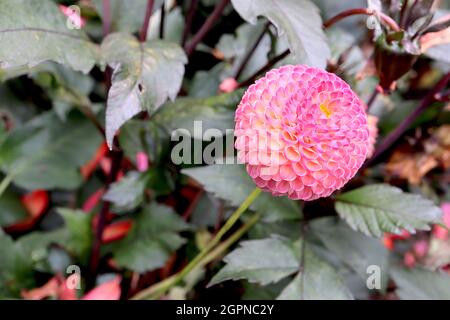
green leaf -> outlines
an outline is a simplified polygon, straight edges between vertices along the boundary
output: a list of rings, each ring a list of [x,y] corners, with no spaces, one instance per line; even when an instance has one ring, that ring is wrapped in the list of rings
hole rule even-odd
[[[0,297],[7,297],[18,296],[21,289],[31,286],[34,282],[32,270],[32,267],[28,258],[24,253],[21,245],[14,241],[7,235],[2,233],[0,228],[0,257],[1,255],[0,264]]]
[[[365,186],[338,196],[335,206],[336,210],[339,214],[353,229],[375,237],[380,237],[386,232],[399,234],[404,229],[410,232],[415,232],[415,229],[422,230],[431,230],[429,225],[441,222],[441,210],[430,201],[418,195],[404,193],[401,189],[385,184],[376,184],[374,185]]]
[[[267,239],[246,241],[241,242],[239,247],[227,255],[224,260],[227,264],[213,277],[208,286],[211,286],[227,280],[235,280],[246,279],[252,283],[257,283],[264,285],[278,281],[296,272],[299,267],[299,260],[291,246],[281,239],[276,237]]]
[[[0,227],[5,227],[16,223],[25,219],[29,217],[29,215],[25,208],[21,202],[19,197],[14,193],[8,190],[0,197]]]
[[[200,70],[196,72],[192,80],[189,85],[189,96],[195,98],[203,98],[212,96],[217,94],[218,89],[221,82],[221,75],[224,70],[225,66],[225,62],[219,62],[214,67],[209,70]]]
[[[184,73],[184,65],[188,61],[183,51],[177,44],[158,40],[152,40],[141,44],[133,35],[117,33],[108,36],[102,44],[102,50],[104,61],[113,68],[112,85],[108,94],[106,117],[106,135],[107,143],[111,147],[115,132],[127,121],[142,110],[147,110],[151,113],[160,107],[168,98],[174,100],[181,86]]]
[[[450,51],[450,44],[443,44],[435,46],[434,46],[428,49],[424,54],[429,57],[433,59],[447,63],[450,63],[450,55],[448,54]]]
[[[67,115],[74,106],[78,106],[82,108],[92,109],[91,103],[88,97],[87,97],[94,87],[94,80],[89,76],[52,62],[43,63],[36,67],[29,70],[28,75],[39,85],[43,88],[51,100],[56,114],[64,121],[67,119]]]
[[[265,29],[265,23],[259,22],[255,25],[244,24],[236,29],[236,36],[228,34],[223,35],[216,47],[223,53],[226,60],[230,62],[230,67],[227,73],[233,76],[242,64],[248,52],[254,45],[257,38]],[[254,51],[250,60],[245,65],[240,76],[240,79],[246,79],[251,76],[268,62],[268,55],[271,48],[271,42],[269,34],[266,33],[263,37]]]
[[[163,35],[162,39],[173,42],[177,43],[181,43],[182,36],[184,31],[185,23],[184,17],[182,11],[182,6],[170,7],[171,5],[167,2],[165,6],[165,15],[164,20]],[[161,22],[161,6],[155,2],[154,7],[153,14],[151,19],[149,28],[148,30],[147,39],[158,39],[159,37]],[[163,2],[163,0],[158,1]]]
[[[68,243],[70,235],[68,229],[63,227],[52,231],[35,231],[20,237],[16,242],[20,245],[25,256],[29,257],[29,260],[34,264],[39,263],[45,260],[48,256],[48,247],[52,244],[58,244],[64,246],[66,246]]]
[[[272,22],[276,27],[280,36],[287,35],[289,46],[295,57],[296,63],[302,63],[322,68],[325,68],[327,59],[330,57],[330,50],[326,42],[326,38],[322,29],[322,21],[318,10],[314,3],[308,0],[286,0],[282,1],[276,0],[258,0],[246,1],[232,0],[232,4],[241,17],[250,23],[256,24],[258,16],[264,16]]]
[[[186,169],[182,170],[182,173],[191,177],[201,183],[207,191],[212,193],[218,197],[228,201],[234,206],[239,206],[253,190],[256,186],[252,180],[247,174],[243,165],[225,165],[218,164],[208,166]],[[291,200],[286,197],[274,197],[268,193],[261,193],[250,208],[255,211],[263,215],[263,220],[267,222],[272,222],[280,220],[293,219],[297,219],[301,217],[300,209],[296,202]]]
[[[157,122],[138,120],[129,120],[121,129],[119,139],[120,145],[124,151],[125,155],[136,165],[136,154],[139,152],[144,152],[149,156],[149,160],[154,164],[159,164],[162,156],[168,151],[168,141],[170,140],[165,130]]]
[[[148,0],[134,0],[130,1],[118,0],[109,0],[111,13],[112,27],[111,25],[112,31],[120,31],[133,33],[141,29],[142,21],[144,21],[147,4]],[[103,17],[104,10],[103,7],[103,0],[92,0],[92,1],[100,16]],[[154,11],[161,6],[164,0],[154,0],[153,11]]]
[[[434,272],[419,268],[411,269],[396,267],[391,269],[391,275],[397,286],[396,292],[401,299],[410,300],[450,300],[450,276],[442,272]]]
[[[170,133],[178,129],[185,129],[189,131],[191,137],[202,140],[202,136],[194,130],[194,121],[201,121],[202,128],[203,132],[209,129],[214,129],[221,130],[224,134],[227,129],[234,129],[234,111],[239,102],[242,97],[243,91],[238,89],[236,92],[207,98],[179,98],[173,102],[167,103],[155,113],[152,119],[155,123],[162,125]]]
[[[308,246],[306,246],[304,255],[303,270],[299,272],[289,285],[285,288],[277,298],[280,300],[348,300],[353,299],[352,295],[347,287],[343,283],[339,275],[336,270],[326,262],[313,253]]]
[[[159,268],[163,266],[172,252],[176,250],[185,243],[184,239],[178,235],[178,232],[189,229],[189,225],[184,222],[172,209],[166,206],[153,203],[144,208],[134,221],[133,228],[127,237],[114,246],[113,251],[114,259],[120,267],[127,268],[141,273]]]
[[[348,266],[352,269],[360,276],[361,280],[365,283],[368,276],[367,269],[370,265],[375,265],[379,267],[381,271],[381,290],[385,290],[389,277],[388,272],[389,256],[388,252],[379,239],[373,238],[352,230],[344,223],[332,218],[322,218],[311,221],[310,226],[315,235],[322,241],[326,248],[332,252],[342,263]]]
[[[66,122],[62,122],[52,113],[47,113],[30,122],[25,126],[9,133],[6,139],[0,146],[0,166],[3,172],[12,177],[14,183],[21,187],[29,190],[58,188],[67,189],[76,189],[83,180],[78,169],[92,157],[101,141],[101,137],[93,125],[77,114],[73,114]]]
[[[68,66],[76,70],[88,73],[93,67],[97,59],[97,48],[81,30],[71,30],[66,26],[67,18],[59,10],[53,1],[45,0],[40,1],[18,0],[1,0],[0,5],[0,67],[8,69],[24,66],[30,68],[46,60],[51,60]]]
[[[63,208],[59,208],[58,212],[64,219],[66,228],[68,229],[68,238],[66,243],[62,244],[67,250],[79,258],[83,263],[87,263],[89,257],[93,239],[92,220],[92,215],[80,210],[76,210]]]
[[[114,211],[117,212],[131,211],[137,207],[142,203],[144,195],[144,191],[146,183],[148,178],[141,173],[136,171],[130,171],[121,179],[117,182],[113,183],[103,197],[103,201],[104,200],[111,202],[114,206]]]
[[[0,112],[9,119],[15,128],[20,127],[30,119],[36,115],[36,107],[31,103],[22,99],[17,98],[11,90],[5,85],[1,83],[0,88]],[[0,143],[2,142],[0,138]]]

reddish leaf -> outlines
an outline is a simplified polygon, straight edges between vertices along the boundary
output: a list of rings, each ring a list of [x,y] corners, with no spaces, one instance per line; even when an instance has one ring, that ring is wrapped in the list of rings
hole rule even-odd
[[[66,279],[62,279],[62,280],[58,289],[58,296],[59,300],[77,300],[78,298],[76,292],[76,288],[75,284],[79,283],[80,281],[80,275],[76,273],[75,273],[71,275]]]
[[[119,240],[123,238],[127,235],[131,228],[133,224],[132,220],[122,220],[124,221],[119,221],[111,224],[105,227],[105,228],[102,235],[102,242],[106,244],[115,241]]]
[[[384,236],[383,239],[383,243],[385,247],[389,250],[393,250],[395,246],[395,242],[394,241],[391,237],[387,236]]]
[[[31,217],[38,217],[43,214],[48,205],[49,201],[49,197],[48,193],[44,190],[36,190],[27,194],[22,197],[22,202],[29,213]]]
[[[13,232],[22,232],[31,229],[36,223],[48,207],[49,201],[49,196],[47,191],[43,190],[36,190],[27,194],[22,197],[21,201],[24,206],[29,214],[29,217],[5,228],[5,231],[10,233]]]
[[[56,275],[55,277],[51,278],[48,282],[41,287],[29,290],[22,290],[21,295],[24,299],[33,300],[39,300],[44,299],[48,297],[54,296],[56,297],[58,293],[59,281]]]
[[[81,175],[86,179],[91,175],[108,152],[108,148],[105,142],[103,142],[99,147],[96,152],[92,159],[87,162],[86,164],[81,167]]]
[[[83,211],[88,212],[92,211],[97,205],[101,200],[102,197],[105,192],[104,188],[100,188],[92,194],[89,197],[84,203],[82,207]]]
[[[103,283],[90,291],[80,299],[83,300],[119,300],[121,293],[121,288],[120,286],[121,278],[122,277],[118,276],[113,279]]]
[[[107,212],[105,218],[106,223],[108,223],[117,215],[111,212]],[[99,215],[95,215],[92,220],[92,227],[95,231],[97,229],[98,219],[99,219]]]

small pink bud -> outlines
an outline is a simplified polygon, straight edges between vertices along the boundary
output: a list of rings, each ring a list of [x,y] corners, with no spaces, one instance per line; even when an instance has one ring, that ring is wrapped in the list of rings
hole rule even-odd
[[[149,164],[149,160],[147,155],[145,152],[139,151],[141,152],[137,152],[136,157],[136,164],[138,171],[143,172],[148,170]]]
[[[404,262],[405,266],[406,266],[411,268],[415,266],[416,262],[416,260],[414,254],[411,252],[406,252],[404,255]]]
[[[420,240],[416,242],[415,242],[413,246],[414,251],[417,256],[417,257],[421,258],[425,256],[427,254],[428,250],[428,242],[425,240]]]
[[[69,7],[63,5],[59,5],[59,8],[62,13],[67,17],[68,17],[71,23],[77,28],[81,28],[86,24],[86,20],[81,17],[81,15],[80,15]]]
[[[219,87],[220,92],[227,93],[233,92],[239,85],[237,81],[233,78],[229,77],[229,78],[224,79],[221,83]]]
[[[447,240],[448,238],[448,230],[443,227],[439,225],[435,225],[433,228],[432,232],[435,237],[441,240]]]

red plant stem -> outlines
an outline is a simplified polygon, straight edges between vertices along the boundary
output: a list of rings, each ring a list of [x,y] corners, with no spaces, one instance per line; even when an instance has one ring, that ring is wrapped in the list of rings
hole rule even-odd
[[[159,30],[159,38],[162,39],[164,38],[164,33],[165,15],[165,7],[164,2],[161,6],[161,14]]]
[[[255,51],[261,41],[262,40],[270,25],[270,23],[268,22],[259,36],[242,61],[239,68],[238,69],[233,77],[237,80],[239,78],[243,71],[246,65]]]
[[[198,0],[191,0],[191,3],[186,16],[185,28],[184,29],[181,43],[182,47],[184,47],[191,30],[192,24],[198,5]]]
[[[408,14],[405,21],[405,26],[409,26],[411,23],[412,22],[411,19],[412,18],[411,15],[413,13],[419,2],[419,0],[414,0],[414,1],[410,8],[408,12]]]
[[[375,101],[379,93],[377,86],[376,88],[375,86],[374,90],[369,98],[369,99],[366,104],[367,106],[367,111],[369,111],[372,105]]]
[[[400,18],[399,19],[400,23],[400,27],[404,28],[405,26],[406,12],[408,5],[409,0],[404,0],[402,6],[400,14]]]
[[[111,11],[110,0],[103,0],[102,4],[103,6],[103,20],[102,18],[103,23],[102,27],[103,29],[103,36],[106,37],[110,32],[112,23],[111,16]]]
[[[141,42],[145,42],[146,41],[148,28],[150,24],[150,19],[152,14],[154,2],[154,0],[147,0],[147,4],[145,16],[143,24],[140,32],[140,36],[139,38]]]
[[[196,47],[210,30],[215,23],[216,23],[218,19],[221,15],[223,11],[230,1],[231,0],[221,0],[216,6],[211,14],[210,14],[205,22],[191,40],[190,42],[185,45],[185,51],[188,57],[192,54]]]
[[[336,23],[344,18],[355,15],[370,15],[368,16],[374,15],[379,16],[382,21],[394,31],[400,31],[401,29],[393,19],[385,14],[381,12],[365,8],[357,8],[353,9],[350,9],[340,13],[327,21],[323,25],[324,28],[327,28]]]
[[[250,77],[246,80],[239,84],[239,88],[241,88],[249,85],[252,84],[259,75],[267,71],[272,68],[275,64],[284,58],[289,54],[289,50],[287,49],[282,53],[271,60],[264,66],[257,71]]]
[[[185,212],[182,214],[182,218],[186,221],[188,221],[190,218],[195,208],[202,197],[204,193],[204,190],[202,189],[198,191],[196,195],[192,201],[189,205]]]
[[[370,160],[366,162],[365,167],[366,167],[372,163],[383,153],[393,145],[398,139],[413,123],[418,116],[422,114],[427,107],[431,104],[437,101],[436,98],[436,94],[443,90],[450,81],[450,71],[442,78],[426,96],[414,111],[407,116],[381,143]]]
[[[375,11],[364,8],[358,8],[354,9],[347,10],[333,17],[327,21],[323,25],[324,30],[344,18],[349,16],[362,14],[367,15],[378,15],[384,23],[391,27],[395,31],[400,31],[400,28],[394,20],[388,16],[380,12]],[[289,54],[289,49],[288,49],[268,62],[268,64],[256,72],[248,79],[242,82],[239,86],[240,88],[249,85],[262,73],[268,70],[279,61],[281,60]]]
[[[93,244],[91,250],[91,254],[88,268],[89,272],[86,278],[86,286],[88,290],[94,287],[98,272],[98,268],[100,260],[100,250],[102,242],[102,237],[104,229],[106,225],[106,217],[110,208],[110,203],[105,201],[104,201],[101,209],[98,215],[98,219],[94,235]],[[111,159],[111,169],[105,181],[105,189],[107,189],[111,183],[115,181],[121,165],[123,154],[121,150],[117,146],[117,141],[114,140],[115,148],[109,152],[109,156]],[[103,24],[104,38],[109,34],[111,27],[111,13],[109,0],[103,0]],[[108,93],[110,88],[112,72],[111,68],[107,67],[105,71],[105,81]]]
[[[110,208],[110,202],[104,201],[100,213],[99,211],[98,219],[95,231],[94,236],[90,260],[89,267],[89,273],[87,279],[87,287],[92,288],[95,284],[96,277],[98,273],[98,268],[100,260],[100,250],[102,242],[101,240],[104,229],[106,225],[106,217],[108,212]],[[105,188],[107,189],[111,183],[115,181],[118,173],[120,169],[123,155],[122,151],[118,150],[113,150],[109,152],[112,161],[111,170],[105,182]]]

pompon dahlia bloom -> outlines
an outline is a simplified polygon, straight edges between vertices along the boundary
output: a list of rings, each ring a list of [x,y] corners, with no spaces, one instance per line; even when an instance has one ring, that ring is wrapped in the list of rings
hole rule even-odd
[[[353,177],[366,159],[369,135],[365,110],[363,105],[358,97],[345,82],[335,75],[319,69],[302,65],[285,66],[272,70],[248,88],[236,110],[235,123],[236,146],[239,161],[247,164],[247,171],[258,187],[277,196],[287,195],[292,199],[312,200],[328,196],[334,191],[340,188]]]

